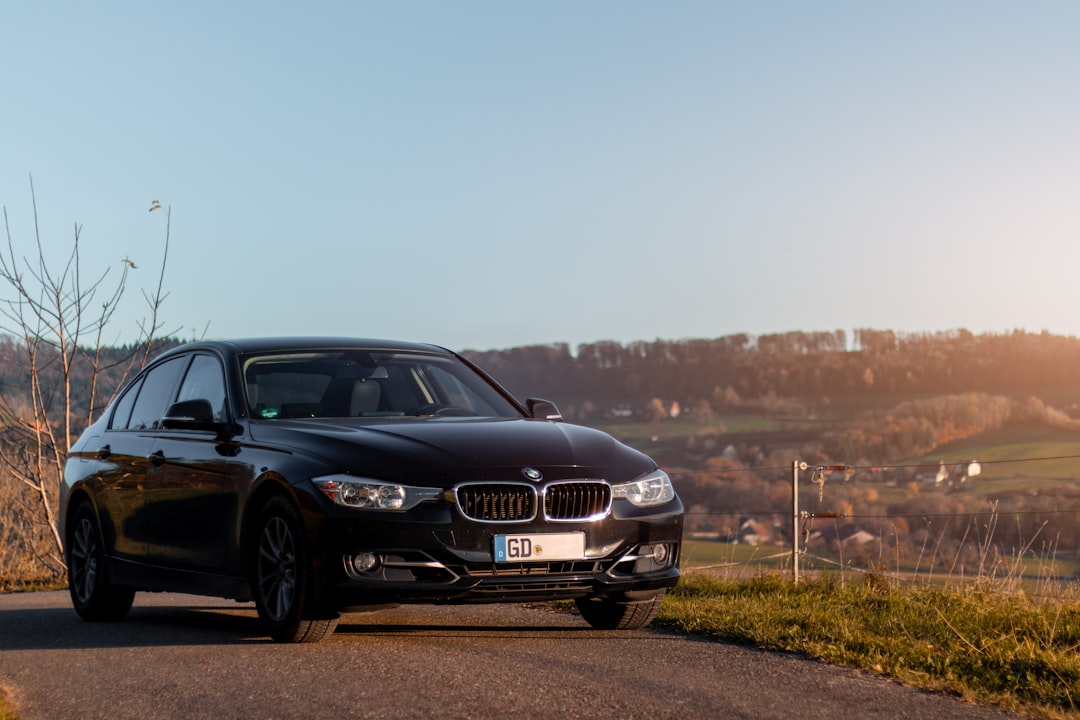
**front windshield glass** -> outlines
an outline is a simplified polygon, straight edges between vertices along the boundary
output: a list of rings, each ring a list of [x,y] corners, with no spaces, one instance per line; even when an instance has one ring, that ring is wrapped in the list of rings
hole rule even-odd
[[[264,419],[317,417],[395,417],[424,416],[521,417],[520,411],[482,377],[455,357],[417,352],[346,350],[316,350],[244,356],[242,361],[249,411],[252,417]]]

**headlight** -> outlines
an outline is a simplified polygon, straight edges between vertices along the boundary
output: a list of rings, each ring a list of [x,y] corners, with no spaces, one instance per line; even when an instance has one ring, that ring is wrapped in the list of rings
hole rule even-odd
[[[658,469],[632,482],[612,486],[613,498],[623,498],[640,507],[646,507],[664,504],[675,498],[674,488],[667,474]]]
[[[336,504],[347,507],[375,510],[407,510],[426,500],[442,496],[442,490],[435,488],[416,487],[344,475],[333,475],[312,479],[313,484],[327,497]]]

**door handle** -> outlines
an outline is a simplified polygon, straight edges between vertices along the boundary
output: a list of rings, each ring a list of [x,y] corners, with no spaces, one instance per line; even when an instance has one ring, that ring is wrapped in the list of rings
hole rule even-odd
[[[165,461],[165,455],[162,450],[158,450],[149,456],[151,463],[156,467],[161,466]]]

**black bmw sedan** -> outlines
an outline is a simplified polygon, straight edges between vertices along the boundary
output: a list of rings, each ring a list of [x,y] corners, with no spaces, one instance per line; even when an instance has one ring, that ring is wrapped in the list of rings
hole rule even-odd
[[[192,343],[169,351],[144,368],[70,450],[61,491],[61,518],[71,597],[77,614],[91,622],[125,617],[137,591],[174,591],[253,601],[271,637],[284,642],[315,642],[332,632],[341,612],[402,603],[480,603],[573,599],[585,621],[600,629],[639,628],[652,620],[667,588],[677,583],[683,507],[667,475],[651,459],[598,431],[562,422],[554,404],[533,398],[522,404],[466,359],[436,346],[370,340],[291,338]]]

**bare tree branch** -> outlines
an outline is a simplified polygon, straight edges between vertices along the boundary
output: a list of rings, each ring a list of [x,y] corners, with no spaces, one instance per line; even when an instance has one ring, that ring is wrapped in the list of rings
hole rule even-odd
[[[76,223],[70,252],[57,270],[49,263],[42,235],[32,175],[30,183],[36,257],[21,256],[16,250],[6,206],[3,210],[6,246],[0,253],[0,294],[6,287],[8,295],[0,298],[0,334],[8,334],[16,341],[26,379],[24,403],[16,401],[18,396],[6,392],[0,394],[0,482],[17,482],[35,499],[31,516],[48,527],[53,547],[42,553],[30,538],[22,542],[43,566],[57,573],[62,565],[62,543],[57,521],[57,497],[68,450],[81,430],[95,420],[104,372],[110,370],[109,395],[150,358],[161,328],[160,311],[165,299],[164,280],[171,230],[171,207],[168,213],[164,251],[154,292],[142,291],[149,317],[137,323],[138,337],[125,356],[117,360],[102,342],[127,291],[132,264],[126,261],[120,274],[111,284],[109,268],[85,278],[81,249],[82,227]],[[118,380],[113,369],[123,367]],[[85,414],[74,410],[86,406]]]

